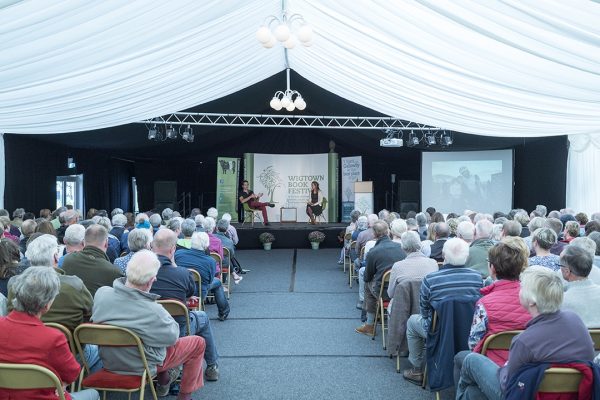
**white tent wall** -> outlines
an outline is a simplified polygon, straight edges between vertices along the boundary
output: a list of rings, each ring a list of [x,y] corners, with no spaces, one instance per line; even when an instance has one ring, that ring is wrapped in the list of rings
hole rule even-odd
[[[569,136],[569,145],[567,175],[566,198],[567,207],[589,214],[600,211],[600,185],[598,185],[599,180],[600,162],[600,134],[594,135],[575,135]]]

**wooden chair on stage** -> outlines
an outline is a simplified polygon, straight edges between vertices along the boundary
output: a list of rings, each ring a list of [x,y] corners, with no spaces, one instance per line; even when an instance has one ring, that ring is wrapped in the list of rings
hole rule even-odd
[[[326,222],[326,217],[325,219],[324,213],[326,209],[327,205],[327,201],[328,202],[326,197],[323,197],[321,205],[321,211],[319,214],[315,214],[315,222],[318,222],[319,220],[323,222]]]
[[[243,203],[244,217],[242,224],[242,226],[247,222],[251,222],[252,227],[254,227],[254,222],[257,218],[259,222],[263,222],[264,225],[264,221],[262,221],[262,214],[260,210],[256,209],[252,209],[247,203]]]

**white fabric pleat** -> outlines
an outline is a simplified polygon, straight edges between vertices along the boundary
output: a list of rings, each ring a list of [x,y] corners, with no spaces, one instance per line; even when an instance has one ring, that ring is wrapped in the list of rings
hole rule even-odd
[[[569,136],[569,143],[566,197],[566,205],[578,212],[583,211],[589,214],[600,211],[600,185],[597,184],[600,167],[600,134],[595,135],[585,135]]]

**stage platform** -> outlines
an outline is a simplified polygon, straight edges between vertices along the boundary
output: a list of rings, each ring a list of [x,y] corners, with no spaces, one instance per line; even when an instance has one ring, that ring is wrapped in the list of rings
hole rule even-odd
[[[272,249],[311,248],[308,238],[309,233],[316,230],[323,232],[326,236],[325,241],[320,244],[320,248],[341,248],[341,244],[337,238],[339,233],[347,227],[348,223],[322,223],[315,225],[311,225],[307,223],[270,223],[268,227],[260,223],[255,222],[254,227],[248,223],[243,224],[237,223],[233,224],[237,230],[239,239],[236,249],[258,249],[263,247],[257,236],[264,232],[271,232],[276,238],[272,245]]]

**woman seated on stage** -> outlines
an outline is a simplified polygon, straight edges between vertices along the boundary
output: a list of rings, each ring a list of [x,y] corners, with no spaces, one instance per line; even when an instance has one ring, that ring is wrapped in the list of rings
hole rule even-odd
[[[322,197],[318,182],[314,181],[311,184],[310,200],[307,203],[306,212],[310,219],[310,224],[316,224],[316,217],[322,214],[322,205],[320,201]]]
[[[249,189],[249,184],[247,180],[244,180],[242,184],[242,190],[240,194],[239,200],[242,204],[247,203],[250,208],[253,209],[260,210],[262,214],[263,218],[264,225],[269,225],[268,220],[266,209],[267,206],[272,207],[276,206],[272,203],[259,202],[259,198],[264,194],[262,193],[254,194],[254,192]]]

